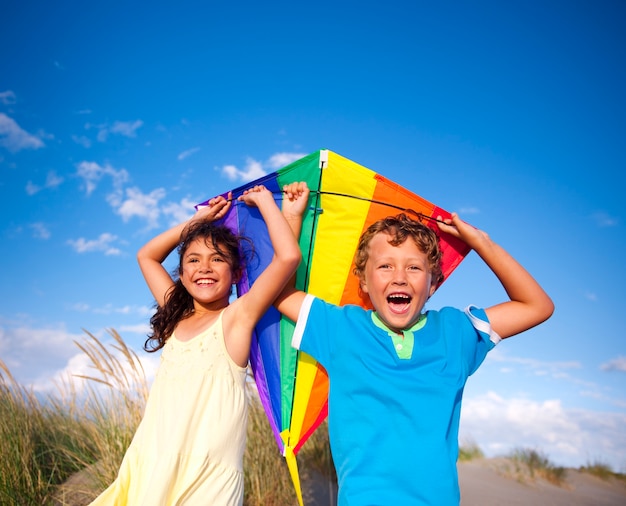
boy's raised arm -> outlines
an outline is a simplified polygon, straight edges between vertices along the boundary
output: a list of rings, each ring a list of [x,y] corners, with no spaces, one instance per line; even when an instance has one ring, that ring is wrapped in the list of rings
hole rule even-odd
[[[303,215],[308,206],[309,196],[310,192],[305,182],[296,182],[284,186],[283,190],[284,194],[284,198],[282,208],[282,212],[296,240],[300,237]],[[288,318],[295,322],[297,318],[306,293],[295,288],[295,274],[292,279],[287,284],[274,302],[274,306],[283,314]]]
[[[533,277],[503,248],[491,240],[486,233],[473,227],[461,220],[455,212],[451,218],[438,225],[441,230],[461,239],[476,252],[497,277],[511,300],[487,308],[486,312],[492,327],[502,338],[513,336],[539,324],[548,319],[554,311],[554,305],[551,299]]]

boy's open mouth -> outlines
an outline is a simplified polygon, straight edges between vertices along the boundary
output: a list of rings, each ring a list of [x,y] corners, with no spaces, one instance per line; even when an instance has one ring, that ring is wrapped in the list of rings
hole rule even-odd
[[[389,305],[397,310],[402,310],[409,306],[412,299],[409,295],[405,294],[392,294],[387,297],[387,301]]]

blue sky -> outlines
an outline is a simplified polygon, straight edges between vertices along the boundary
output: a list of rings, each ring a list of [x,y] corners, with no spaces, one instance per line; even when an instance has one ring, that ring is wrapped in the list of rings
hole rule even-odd
[[[474,441],[491,457],[523,446],[542,450],[558,465],[576,466],[599,461],[626,472],[626,341],[620,319],[626,297],[626,272],[620,256],[626,247],[624,194],[626,90],[626,5],[621,1],[319,2],[307,6],[291,2],[111,2],[90,5],[65,1],[49,3],[10,0],[3,7],[0,22],[0,196],[3,271],[0,281],[0,357],[19,381],[43,392],[54,389],[54,379],[85,371],[88,365],[74,341],[83,342],[86,330],[107,341],[107,329],[115,328],[153,371],[157,358],[142,351],[153,302],[136,265],[135,251],[152,236],[191,214],[193,205],[319,149],[327,148],[382,174],[488,232],[526,266],[553,297],[557,311],[547,323],[502,343],[467,384],[460,438]],[[428,303],[428,307],[495,304],[505,297],[500,285],[472,253]]]

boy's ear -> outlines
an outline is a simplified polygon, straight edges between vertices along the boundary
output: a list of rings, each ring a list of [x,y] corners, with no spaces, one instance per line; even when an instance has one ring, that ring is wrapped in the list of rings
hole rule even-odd
[[[368,294],[368,290],[366,281],[364,277],[362,275],[359,279],[359,287],[362,293],[363,292],[364,294]]]
[[[368,307],[369,308],[373,307],[369,295],[367,284],[363,278],[359,278],[359,288],[358,293],[364,305],[364,307]]]
[[[429,292],[429,298],[433,295],[437,288],[436,284],[432,283],[431,284]]]

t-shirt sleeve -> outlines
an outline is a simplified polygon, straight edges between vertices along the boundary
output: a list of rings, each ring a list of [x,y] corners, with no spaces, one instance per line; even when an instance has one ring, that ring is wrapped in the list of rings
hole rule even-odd
[[[324,366],[328,366],[331,353],[332,338],[334,334],[331,330],[333,326],[331,320],[333,306],[307,293],[301,306],[292,338],[292,346],[310,355]]]
[[[469,358],[468,368],[470,376],[476,371],[485,358],[488,352],[494,348],[501,340],[501,337],[492,329],[487,316],[484,310],[475,306],[468,306],[465,310],[465,315],[469,318],[470,322],[476,331],[478,339],[473,353]]]

